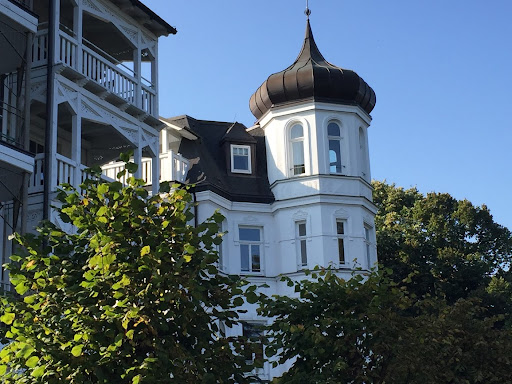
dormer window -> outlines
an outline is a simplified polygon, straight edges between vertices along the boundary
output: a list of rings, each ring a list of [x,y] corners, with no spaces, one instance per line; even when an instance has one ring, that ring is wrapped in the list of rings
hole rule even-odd
[[[248,174],[252,173],[251,162],[251,147],[247,145],[231,145],[231,173],[244,173]]]

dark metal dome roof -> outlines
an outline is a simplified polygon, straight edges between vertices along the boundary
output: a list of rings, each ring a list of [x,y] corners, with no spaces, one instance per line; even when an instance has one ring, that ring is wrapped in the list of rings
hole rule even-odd
[[[305,40],[301,51],[294,63],[283,71],[271,75],[258,89],[252,96],[250,100],[250,108],[254,116],[258,119],[264,115],[272,106],[295,101],[311,99],[317,101],[323,101],[331,103],[357,105],[361,106],[367,113],[371,112],[375,106],[376,96],[372,88],[355,72],[335,66],[326,61],[320,52],[314,40],[310,24],[308,19],[307,23]]]

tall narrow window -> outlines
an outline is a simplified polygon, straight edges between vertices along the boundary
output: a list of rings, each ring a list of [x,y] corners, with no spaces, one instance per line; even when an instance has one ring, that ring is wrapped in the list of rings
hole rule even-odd
[[[291,157],[292,165],[291,170],[293,175],[300,175],[305,173],[304,147],[304,137],[303,128],[301,124],[296,124],[291,127],[290,133]]]
[[[338,242],[338,261],[340,265],[345,264],[345,224],[346,222],[342,220],[337,220],[336,223],[336,227]]]
[[[329,154],[329,165],[330,173],[340,174],[342,173],[341,152],[341,130],[339,125],[334,122],[330,122],[327,128],[328,132]]]
[[[368,267],[369,270],[371,267],[371,228],[370,226],[365,224],[364,228],[365,240],[365,250]]]
[[[366,162],[366,155],[365,146],[366,148],[365,142],[365,138],[364,133],[362,128],[360,126],[359,131],[359,148],[360,146],[359,153],[359,162],[360,162],[359,166],[361,170],[361,174],[364,178],[366,175],[366,169],[367,171]]]
[[[250,272],[257,273],[261,272],[261,251],[262,247],[261,236],[261,229],[253,227],[240,227],[239,230],[240,250],[241,258],[241,272]]]
[[[298,259],[298,264],[303,267],[307,267],[308,263],[307,252],[307,237],[306,222],[302,221],[296,223],[296,239]]]
[[[251,155],[250,146],[242,145],[231,145],[231,172],[236,173],[251,173]]]
[[[261,325],[252,323],[242,322],[242,328],[243,336],[246,340],[244,346],[243,344],[245,358],[248,365],[252,365],[255,369],[262,368],[264,363],[263,346],[263,330]]]

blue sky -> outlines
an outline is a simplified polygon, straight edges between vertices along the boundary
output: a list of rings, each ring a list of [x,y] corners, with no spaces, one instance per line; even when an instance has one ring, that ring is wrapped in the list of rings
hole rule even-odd
[[[431,0],[423,2],[407,0],[370,1],[310,0],[311,23],[316,42],[326,59],[337,66],[354,70],[370,84],[378,96],[369,133],[372,177],[406,187],[416,186],[421,192],[447,192],[460,199],[466,198],[478,205],[486,203],[496,221],[512,229],[512,204],[510,200],[512,185],[512,123],[509,115],[512,99],[512,22],[512,2],[505,0],[482,1],[478,0]],[[250,127],[255,121],[248,107],[250,96],[270,74],[283,70],[295,60],[303,41],[306,20],[304,14],[305,0],[142,0],[147,5],[178,30],[178,35],[160,39],[160,114],[165,117],[186,114],[199,119],[241,122]]]

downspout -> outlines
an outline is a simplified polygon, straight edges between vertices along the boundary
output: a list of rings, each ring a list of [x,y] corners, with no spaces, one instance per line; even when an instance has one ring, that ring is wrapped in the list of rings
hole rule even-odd
[[[51,176],[52,164],[53,159],[50,159],[51,152],[50,150],[54,133],[52,129],[55,117],[53,113],[54,108],[52,104],[53,100],[54,84],[54,63],[55,41],[55,6],[56,0],[49,0],[48,36],[47,65],[47,81],[46,104],[46,119],[45,138],[44,179],[43,202],[43,220],[49,220],[51,210],[50,203],[51,181]]]
[[[30,31],[27,35],[26,58],[25,90],[24,130],[23,135],[23,146],[25,151],[29,151],[30,143],[30,130],[31,108],[31,80],[32,58],[31,56],[33,40],[33,35]],[[30,173],[24,172],[23,178],[22,202],[21,233],[22,235],[26,233],[27,229],[28,209],[28,189],[30,178]]]

